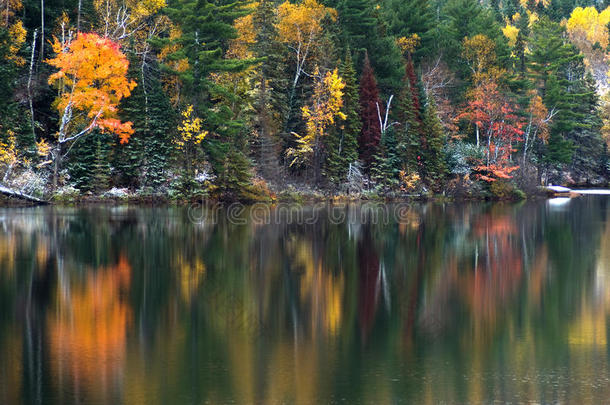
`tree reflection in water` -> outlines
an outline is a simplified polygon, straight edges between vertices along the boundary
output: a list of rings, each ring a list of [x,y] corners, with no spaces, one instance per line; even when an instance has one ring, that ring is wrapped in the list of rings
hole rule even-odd
[[[585,197],[557,206],[544,201],[515,204],[413,204],[402,211],[402,222],[377,223],[357,205],[345,207],[345,222],[335,223],[322,218],[313,223],[251,221],[246,209],[242,214],[244,223],[232,223],[221,214],[217,223],[191,224],[185,210],[174,208],[62,208],[0,210],[0,403],[268,403],[412,403],[518,401],[597,403],[610,397],[607,336],[610,311],[610,224],[606,197]]]

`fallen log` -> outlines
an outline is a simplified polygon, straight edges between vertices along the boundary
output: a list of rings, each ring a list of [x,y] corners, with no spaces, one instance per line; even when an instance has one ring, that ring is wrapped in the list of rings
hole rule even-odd
[[[19,191],[8,188],[4,186],[0,185],[0,194],[2,194],[14,198],[25,200],[34,203],[43,205],[45,204],[49,204],[49,202],[27,194],[25,194]]]

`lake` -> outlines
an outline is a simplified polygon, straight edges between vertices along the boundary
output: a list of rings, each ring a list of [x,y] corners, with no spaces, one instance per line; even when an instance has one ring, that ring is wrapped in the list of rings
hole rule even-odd
[[[57,207],[0,209],[0,404],[417,404],[562,403],[595,404],[609,401],[610,389],[610,197],[588,196],[518,203],[383,204],[288,206],[158,208],[124,207],[61,208]]]

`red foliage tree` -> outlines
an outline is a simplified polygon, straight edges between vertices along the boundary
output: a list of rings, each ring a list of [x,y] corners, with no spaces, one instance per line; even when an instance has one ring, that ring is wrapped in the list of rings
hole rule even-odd
[[[368,168],[373,161],[379,145],[381,136],[381,128],[378,114],[383,114],[383,112],[377,110],[382,108],[379,98],[379,92],[373,70],[367,55],[365,55],[363,71],[360,82],[360,115],[362,123],[362,130],[359,139],[360,156],[364,161]]]
[[[520,166],[512,165],[511,156],[517,143],[522,140],[524,121],[515,113],[517,106],[513,104],[499,91],[497,83],[489,80],[478,85],[468,93],[468,104],[457,118],[466,119],[475,124],[486,141],[485,161],[475,168],[479,173],[479,178],[491,182],[500,178],[505,179],[511,178],[510,174]]]

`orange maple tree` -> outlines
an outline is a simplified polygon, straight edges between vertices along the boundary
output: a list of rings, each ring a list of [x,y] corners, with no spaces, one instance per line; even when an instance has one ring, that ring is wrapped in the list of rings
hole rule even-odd
[[[64,146],[88,134],[95,128],[118,135],[121,143],[126,143],[133,131],[131,122],[121,122],[117,117],[119,104],[122,98],[129,96],[136,83],[126,78],[129,62],[116,43],[93,33],[79,33],[76,38],[65,43],[55,37],[52,45],[57,57],[46,62],[59,70],[49,77],[49,84],[54,85],[59,89],[59,95],[55,102],[61,118],[56,144],[51,153],[53,164],[53,188],[57,188],[58,176],[64,154]]]
[[[119,49],[119,45],[107,38],[101,37],[94,33],[79,33],[74,40],[66,44],[54,37],[53,48],[57,56],[46,62],[60,70],[49,77],[49,83],[58,87],[61,93],[55,104],[62,117],[58,137],[58,143],[66,143],[86,134],[95,128],[118,135],[121,143],[126,143],[133,131],[131,122],[122,123],[117,117],[117,109],[121,99],[129,96],[136,83],[127,79],[128,61],[126,57]]]

